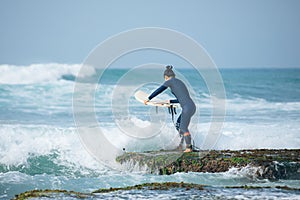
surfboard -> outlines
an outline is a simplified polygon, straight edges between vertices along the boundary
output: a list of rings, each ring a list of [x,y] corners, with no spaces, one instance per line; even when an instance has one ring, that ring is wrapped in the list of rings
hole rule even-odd
[[[147,105],[159,107],[168,107],[172,106],[174,107],[178,107],[178,104],[167,103],[166,101],[160,99],[155,97],[155,98],[148,102]],[[150,95],[143,91],[139,90],[137,91],[136,91],[134,95],[136,100],[144,104],[144,100],[148,99],[148,98]]]

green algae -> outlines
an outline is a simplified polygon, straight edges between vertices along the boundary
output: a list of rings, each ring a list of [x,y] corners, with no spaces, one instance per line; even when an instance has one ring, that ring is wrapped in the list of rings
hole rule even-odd
[[[140,153],[125,153],[115,159],[122,164],[131,163],[148,168],[150,173],[157,173],[161,175],[167,175],[179,172],[211,172],[211,173],[228,171],[230,168],[235,167],[240,168],[248,165],[256,167],[260,167],[267,173],[263,174],[258,174],[259,177],[275,180],[279,178],[285,178],[289,176],[294,176],[299,177],[300,173],[296,174],[290,170],[298,172],[300,169],[300,149],[256,149],[252,150],[239,150],[235,151],[231,150],[221,150],[219,151],[215,150],[186,153],[175,151],[156,151]],[[283,172],[276,172],[276,162],[285,165],[287,173]],[[297,163],[290,167],[289,163]]]
[[[79,199],[84,199],[92,196],[93,194],[82,193],[73,191],[61,190],[53,190],[47,189],[45,190],[35,190],[27,191],[23,193],[16,195],[14,199],[12,200],[24,200],[32,198],[40,198],[44,197],[56,199],[60,196],[62,195],[71,197]]]
[[[188,183],[180,182],[181,183],[173,182],[166,182],[158,183],[160,182],[156,182],[152,183],[145,183],[132,186],[130,186],[119,188],[104,188],[96,190],[91,193],[90,194],[64,190],[37,190],[27,191],[18,195],[17,194],[13,200],[24,200],[32,198],[40,198],[44,197],[56,199],[60,196],[62,195],[65,197],[67,196],[72,197],[78,199],[92,198],[96,193],[106,193],[118,191],[139,190],[168,190],[176,188],[181,188],[187,190],[193,189],[198,190],[204,190],[204,186],[199,184]]]
[[[120,188],[116,188],[100,189],[93,192],[94,193],[104,193],[117,191],[122,190],[144,190],[142,189],[149,190],[169,190],[175,188],[181,188],[189,190],[189,189],[204,190],[204,186],[199,184],[188,183],[180,182],[181,183],[173,182],[165,182],[161,183],[155,182],[153,183],[145,183],[133,186],[129,186]]]

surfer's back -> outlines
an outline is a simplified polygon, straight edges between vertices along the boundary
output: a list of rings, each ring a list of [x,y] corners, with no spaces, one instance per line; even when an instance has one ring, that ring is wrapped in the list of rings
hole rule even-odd
[[[163,85],[170,88],[172,92],[178,100],[181,105],[184,105],[190,103],[192,100],[189,94],[189,92],[186,86],[181,80],[174,77],[173,77],[166,81],[165,81]]]

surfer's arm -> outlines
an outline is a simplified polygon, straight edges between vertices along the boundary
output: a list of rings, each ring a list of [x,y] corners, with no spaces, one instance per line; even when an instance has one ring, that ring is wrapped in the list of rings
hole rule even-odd
[[[165,90],[167,89],[167,87],[163,85],[161,86],[152,93],[148,98],[148,100],[151,100],[152,99],[161,93]]]

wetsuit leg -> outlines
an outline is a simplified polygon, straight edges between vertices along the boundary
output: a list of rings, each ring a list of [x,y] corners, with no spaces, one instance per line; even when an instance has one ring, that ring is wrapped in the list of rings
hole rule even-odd
[[[192,148],[191,141],[191,136],[189,132],[187,132],[184,134],[184,138],[186,143],[186,147],[188,148]]]
[[[184,107],[183,107],[181,116],[180,125],[180,131],[184,132],[182,133],[189,132],[188,126],[189,126],[191,119],[191,118],[194,114],[196,110],[196,108],[194,104],[190,104],[192,105],[188,105]]]
[[[183,135],[184,133],[180,131],[181,118],[181,114],[180,113],[179,117],[178,117],[175,125],[176,129],[178,132],[180,136],[181,140],[179,145],[183,146],[181,145],[183,145],[184,137]]]
[[[190,148],[191,144],[191,135],[190,135],[188,127],[190,123],[191,119],[191,118],[194,114],[196,110],[195,104],[194,103],[190,103],[190,104],[185,105],[182,110],[181,119],[180,127],[180,131],[184,133],[184,138],[187,146],[190,146],[187,148]]]

